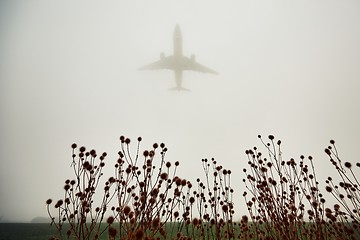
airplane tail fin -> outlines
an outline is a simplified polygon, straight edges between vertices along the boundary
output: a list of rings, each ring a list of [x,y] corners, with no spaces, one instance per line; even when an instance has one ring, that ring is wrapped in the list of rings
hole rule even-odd
[[[180,91],[191,91],[189,89],[181,87],[175,87],[173,88],[167,89],[173,91],[175,90]]]

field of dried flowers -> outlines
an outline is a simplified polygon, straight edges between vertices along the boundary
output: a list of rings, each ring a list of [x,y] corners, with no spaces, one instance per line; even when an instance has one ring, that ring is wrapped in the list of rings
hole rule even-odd
[[[264,152],[255,147],[245,151],[248,161],[248,167],[243,169],[244,185],[243,199],[233,199],[234,190],[242,191],[231,187],[231,171],[242,172],[238,169],[225,169],[214,160],[202,159],[203,175],[192,182],[177,175],[179,163],[166,161],[165,157],[167,150],[165,144],[154,143],[150,150],[140,151],[141,137],[136,140],[136,155],[132,155],[130,149],[131,139],[120,136],[120,148],[113,176],[103,176],[107,153],[99,154],[94,150],[87,151],[85,147],[80,147],[72,143],[72,166],[74,173],[74,179],[65,180],[63,199],[54,202],[50,199],[46,200],[48,214],[52,225],[56,227],[59,234],[52,239],[119,239],[360,239],[360,200],[359,183],[357,178],[360,162],[354,166],[349,162],[343,162],[339,157],[334,141],[324,150],[330,163],[337,171],[339,182],[332,178],[318,179],[312,157],[284,160],[281,154],[281,142],[271,135],[265,140],[259,136]],[[248,214],[243,216],[239,222],[234,219],[235,204],[245,200]],[[336,199],[336,204],[328,206],[327,197]],[[325,189],[319,189],[321,180],[326,185]],[[102,197],[100,202],[94,201],[95,197]]]

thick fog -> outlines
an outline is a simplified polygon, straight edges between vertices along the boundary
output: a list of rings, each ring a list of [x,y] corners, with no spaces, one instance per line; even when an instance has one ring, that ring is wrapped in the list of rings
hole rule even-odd
[[[73,142],[108,154],[107,160],[110,175],[119,149],[119,135],[125,135],[135,141],[138,136],[144,137],[140,149],[149,149],[154,142],[164,142],[168,146],[167,161],[180,161],[178,175],[192,181],[199,177],[203,177],[201,159],[213,157],[226,168],[232,169],[233,175],[232,185],[236,192],[236,217],[247,213],[241,195],[244,190],[242,169],[247,166],[246,149],[262,145],[256,136],[273,134],[283,142],[283,158],[298,158],[301,154],[313,156],[321,180],[333,172],[324,150],[330,139],[335,139],[343,161],[357,162],[360,131],[360,2],[343,0],[297,1],[288,0],[258,1],[161,0],[145,1],[93,1],[3,0],[0,4],[0,213],[1,221],[29,221],[36,216],[47,216],[45,201],[49,198],[56,199],[63,197],[63,180],[73,177],[71,169],[71,146]],[[169,91],[175,84],[174,72],[168,70],[138,71],[140,67],[159,60],[162,52],[167,56],[173,54],[173,33],[177,23],[181,28],[184,56],[196,55],[196,61],[216,71],[218,75],[188,71],[184,71],[182,86],[191,91]]]

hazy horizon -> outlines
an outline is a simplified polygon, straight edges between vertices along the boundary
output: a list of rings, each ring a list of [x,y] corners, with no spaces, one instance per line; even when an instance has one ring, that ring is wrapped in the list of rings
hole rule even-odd
[[[139,135],[144,139],[140,149],[146,150],[155,142],[164,142],[168,147],[167,161],[181,161],[178,175],[195,182],[197,177],[203,177],[201,159],[213,157],[226,168],[230,168],[233,173],[232,185],[236,192],[236,217],[247,214],[242,194],[244,190],[242,169],[247,166],[246,149],[262,145],[256,135],[266,136],[272,134],[281,139],[284,159],[302,155],[313,155],[320,178],[324,180],[333,170],[323,150],[331,139],[335,139],[343,161],[356,162],[360,131],[360,13],[360,2],[327,0],[314,1],[276,0],[264,2],[252,1],[167,1],[163,0],[145,1],[89,1],[5,0],[0,2],[0,142],[0,216],[3,221],[29,221],[38,216],[47,216],[45,202],[49,198],[62,198],[64,180],[73,177],[70,166],[72,142],[107,153],[108,172],[110,176],[119,148],[119,136],[124,135],[135,141]],[[184,56],[195,54],[198,62],[217,71],[219,75],[185,72],[182,85],[192,91],[187,92],[167,91],[175,85],[173,71],[137,71],[140,67],[160,59],[160,53],[172,54],[174,26],[181,26]]]

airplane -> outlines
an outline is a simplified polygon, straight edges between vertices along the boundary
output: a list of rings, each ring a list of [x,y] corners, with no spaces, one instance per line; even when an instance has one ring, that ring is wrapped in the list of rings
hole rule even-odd
[[[174,71],[175,79],[176,83],[176,87],[169,89],[170,90],[175,90],[182,91],[180,90],[190,91],[187,89],[182,87],[182,81],[183,71],[187,70],[191,71],[195,71],[205,73],[219,74],[217,72],[200,64],[195,61],[195,55],[193,54],[190,58],[183,55],[182,46],[182,36],[180,28],[178,24],[177,24],[174,31],[173,38],[173,55],[165,57],[165,54],[163,53],[160,54],[160,60],[142,67],[138,70],[149,70],[168,69]]]

